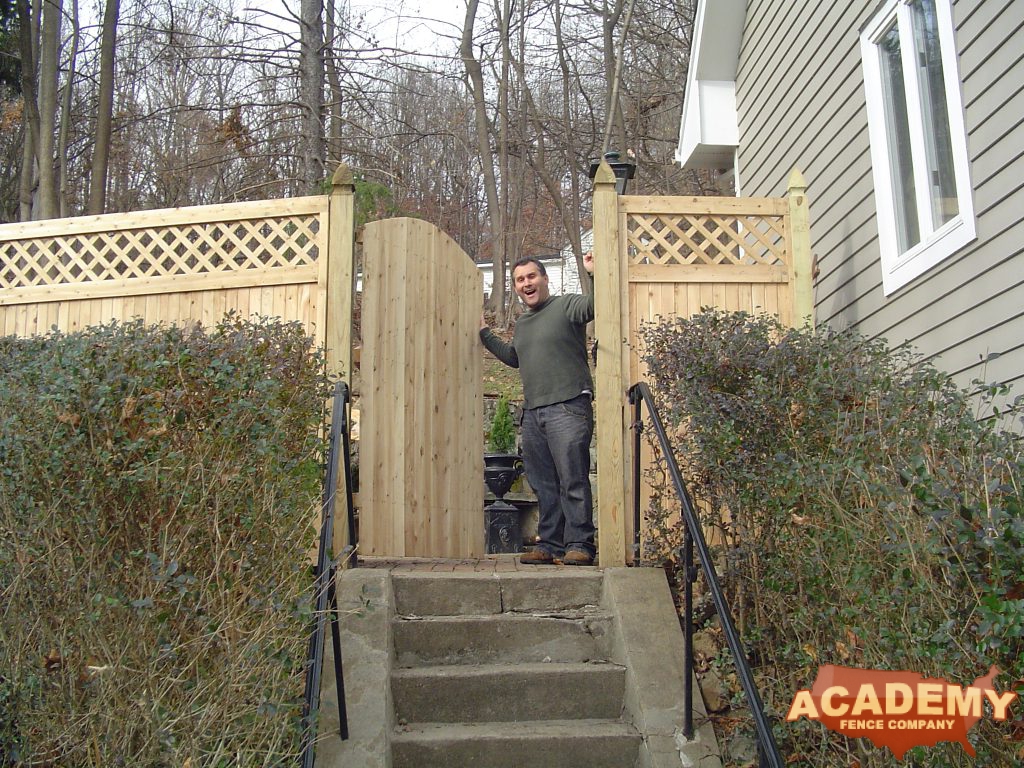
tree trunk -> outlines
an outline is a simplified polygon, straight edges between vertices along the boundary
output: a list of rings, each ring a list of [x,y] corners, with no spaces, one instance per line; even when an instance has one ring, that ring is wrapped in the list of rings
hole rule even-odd
[[[498,202],[502,215],[501,238],[501,262],[494,264],[494,283],[499,283],[504,287],[516,255],[515,239],[512,235],[518,217],[512,201],[513,185],[522,186],[522,178],[518,174],[513,178],[509,148],[509,138],[510,120],[509,111],[511,51],[510,40],[511,18],[511,0],[495,0],[494,7],[499,29],[501,56],[500,72],[498,82],[498,176],[500,183]],[[504,321],[511,317],[515,294],[513,289],[506,298]]]
[[[115,63],[116,35],[120,4],[120,0],[106,0],[103,22],[100,67],[100,77],[94,149],[91,166],[90,186],[87,213],[97,215],[106,211],[106,194],[112,127]]]
[[[491,240],[493,249],[492,256],[494,280],[488,306],[495,312],[497,324],[503,324],[505,320],[505,304],[503,218],[491,156],[490,139],[490,129],[487,117],[484,96],[484,86],[481,67],[473,52],[473,32],[479,0],[467,0],[467,9],[460,47],[460,55],[469,78],[474,105],[476,137],[488,207]]]
[[[606,125],[602,147],[602,154],[609,150],[609,144],[613,133],[618,145],[617,149],[624,153],[626,149],[626,140],[624,119],[619,100],[617,83],[621,73],[614,38],[614,30],[623,12],[624,0],[614,0],[613,7],[609,8],[605,1],[603,17],[603,48],[606,79]]]
[[[326,7],[326,42],[324,55],[327,78],[330,91],[330,102],[327,109],[330,119],[327,146],[327,154],[331,169],[336,168],[342,159],[342,136],[343,116],[342,112],[343,94],[338,64],[337,52],[338,48],[336,39],[339,34],[337,23],[335,0],[328,0]]]
[[[323,90],[325,81],[323,20],[323,0],[301,0],[300,23],[300,101],[302,116],[301,154],[302,158],[302,183],[307,194],[319,194],[325,177],[325,144],[323,114],[324,103]]]
[[[562,21],[563,17],[560,0],[555,0],[555,27],[559,66],[562,77],[561,86],[562,106],[562,123],[565,134],[565,153],[566,165],[569,170],[571,206],[561,205],[559,209],[577,265],[577,274],[581,276],[585,273],[582,258],[581,231],[579,175],[574,167],[578,154],[572,117],[571,92],[572,79],[564,43]],[[587,295],[593,290],[589,281],[580,278],[580,290]]]
[[[68,157],[68,139],[71,128],[71,111],[74,85],[76,77],[77,56],[80,36],[79,11],[78,0],[71,0],[72,4],[71,20],[72,24],[71,49],[69,56],[68,74],[61,101],[61,117],[57,153],[57,164],[59,183],[59,216],[64,217],[71,216],[71,192],[69,188]]]
[[[30,0],[18,0],[17,7],[19,26],[19,46],[22,63],[21,80],[24,105],[23,118],[25,126],[25,141],[22,154],[22,167],[19,194],[21,220],[26,221],[32,219],[32,206],[36,177],[36,155],[40,126],[37,87],[37,73],[39,14],[39,0],[34,9],[30,4]]]
[[[38,97],[39,129],[36,153],[39,177],[36,206],[32,218],[41,219],[55,218],[58,214],[58,189],[55,170],[55,142],[60,46],[63,11],[63,0],[45,0],[43,9],[39,53]]]

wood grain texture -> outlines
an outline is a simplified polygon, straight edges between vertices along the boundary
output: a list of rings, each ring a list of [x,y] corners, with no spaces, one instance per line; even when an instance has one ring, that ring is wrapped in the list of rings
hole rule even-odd
[[[421,220],[401,218],[369,223],[362,234],[364,251],[361,368],[362,389],[360,463],[360,549],[367,556],[480,557],[484,550],[483,501],[483,468],[482,351],[478,336],[483,280],[471,258],[446,234]]]

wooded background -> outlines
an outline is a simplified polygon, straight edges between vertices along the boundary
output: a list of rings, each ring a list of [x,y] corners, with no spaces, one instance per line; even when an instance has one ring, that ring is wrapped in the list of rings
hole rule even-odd
[[[629,190],[647,194],[694,194],[714,192],[708,180],[673,163],[695,0],[494,0],[490,5],[468,0],[461,30],[439,36],[428,52],[403,50],[379,41],[369,21],[340,0],[253,4],[234,0],[0,0],[0,222],[294,196],[324,192],[332,170],[344,161],[355,173],[358,221],[407,214],[435,223],[478,261],[491,260],[498,278],[519,255],[549,255],[569,244],[580,258],[580,232],[589,226],[591,185],[589,163],[610,148],[635,157],[639,171]],[[499,290],[490,301],[501,322],[511,298]]]

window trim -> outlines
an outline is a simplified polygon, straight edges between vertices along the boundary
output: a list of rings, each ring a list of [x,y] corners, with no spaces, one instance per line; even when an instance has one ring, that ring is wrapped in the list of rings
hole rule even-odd
[[[886,0],[861,31],[860,37],[873,176],[875,191],[884,295],[888,296],[952,255],[976,238],[976,228],[965,124],[950,0],[935,0],[956,190],[959,214],[938,228],[926,232],[925,215],[930,220],[930,205],[924,209],[921,202],[927,198],[922,184],[917,184],[918,211],[922,232],[921,242],[900,254],[897,236],[896,209],[891,172],[890,153],[878,42],[893,23],[899,23],[907,93],[907,104],[916,173],[924,150],[923,124],[916,76],[909,76],[907,63],[912,61],[913,46],[905,45],[909,38],[910,0]]]

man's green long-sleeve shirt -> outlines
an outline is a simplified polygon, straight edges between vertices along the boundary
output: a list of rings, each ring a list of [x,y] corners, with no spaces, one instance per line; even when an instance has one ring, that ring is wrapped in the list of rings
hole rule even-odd
[[[592,392],[594,387],[587,360],[586,341],[586,323],[594,319],[593,295],[572,294],[551,297],[536,309],[527,311],[517,319],[512,344],[505,343],[489,329],[481,329],[480,336],[484,346],[502,362],[520,370],[524,394],[524,408],[531,409],[573,399],[586,390]]]

